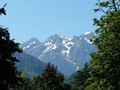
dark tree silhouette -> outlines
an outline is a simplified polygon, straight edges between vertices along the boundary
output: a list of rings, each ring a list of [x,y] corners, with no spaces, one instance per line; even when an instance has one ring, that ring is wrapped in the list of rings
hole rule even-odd
[[[11,41],[10,37],[10,33],[9,33],[7,28],[0,27],[0,90],[6,90],[10,87],[12,87],[16,85],[18,80],[19,80],[19,74],[16,69],[15,64],[15,63],[19,61],[14,57],[13,56],[15,52],[19,52],[23,51],[19,48],[19,43],[15,43],[13,39]]]
[[[4,14],[5,16],[6,14],[5,6],[7,5],[7,3],[3,6],[5,7],[0,8],[0,15]]]

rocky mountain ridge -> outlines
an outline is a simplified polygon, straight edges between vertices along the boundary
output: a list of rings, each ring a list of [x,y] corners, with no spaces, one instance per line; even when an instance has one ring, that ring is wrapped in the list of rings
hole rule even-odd
[[[36,57],[42,61],[46,63],[51,62],[51,63],[56,65],[57,66],[59,71],[63,73],[67,76],[72,74],[73,73],[77,70],[83,67],[85,63],[89,61],[90,60],[90,56],[89,54],[95,51],[96,51],[96,47],[90,41],[90,39],[95,35],[91,32],[87,32],[79,36],[67,37],[61,36],[56,34],[51,36],[46,40],[42,43],[37,39],[35,38],[33,38],[26,42],[21,45],[21,46],[25,52]]]

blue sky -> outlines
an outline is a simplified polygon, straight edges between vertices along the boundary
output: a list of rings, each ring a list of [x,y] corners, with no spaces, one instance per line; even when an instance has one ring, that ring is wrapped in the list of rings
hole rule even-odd
[[[52,35],[56,34],[70,37],[75,35],[78,36],[88,31],[90,31],[94,32],[96,27],[94,26],[93,25],[93,18],[97,17],[100,15],[95,13],[94,14],[93,10],[95,7],[95,2],[96,4],[97,0],[0,0],[0,7],[1,7],[6,3],[7,3],[6,10],[7,15],[5,17],[4,15],[0,16],[0,25],[2,25],[9,28],[9,31],[11,35],[11,38],[15,38],[16,41],[20,43],[22,43],[31,38],[34,37],[38,38],[41,42],[42,42],[47,39],[50,35]]]

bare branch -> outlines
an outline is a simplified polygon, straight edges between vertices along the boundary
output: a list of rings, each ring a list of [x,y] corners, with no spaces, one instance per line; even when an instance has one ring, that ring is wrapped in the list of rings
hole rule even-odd
[[[7,3],[4,5],[4,9],[6,7]]]
[[[98,6],[101,11],[107,15],[108,15],[107,12],[104,11],[100,5]],[[100,0],[97,1],[100,3],[101,3]]]
[[[112,1],[115,11],[117,11],[116,3],[115,0],[112,0]]]
[[[111,2],[112,4],[112,0],[108,0]]]
[[[108,15],[107,12],[104,11],[101,6],[98,6],[101,11],[107,15]]]

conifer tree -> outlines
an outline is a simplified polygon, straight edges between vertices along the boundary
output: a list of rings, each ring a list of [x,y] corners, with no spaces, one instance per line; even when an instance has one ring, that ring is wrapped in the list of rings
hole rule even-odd
[[[59,73],[58,73],[57,69],[58,68],[53,65],[49,63],[48,63],[45,68],[42,74],[40,75],[42,76],[38,76],[35,81],[36,81],[37,85],[36,84],[37,88],[39,88],[41,90],[70,90],[70,89],[69,85],[65,84],[64,82],[64,78],[63,74]]]
[[[15,63],[19,61],[13,56],[15,52],[19,52],[23,51],[19,48],[19,43],[14,42],[14,40],[12,39],[10,39],[10,34],[8,30],[8,28],[6,28],[0,27],[0,90],[6,90],[10,87],[12,87],[16,85],[18,80],[18,76],[19,74],[16,69],[15,64]],[[0,8],[0,12],[1,14],[1,10]]]
[[[7,29],[8,28],[4,28],[0,27],[0,85],[8,86],[11,85],[15,85],[17,80],[18,80],[17,76],[18,72],[17,72],[15,67],[15,63],[19,61],[14,57],[13,56],[15,52],[21,52],[21,49],[19,48],[19,44],[14,42],[15,41],[10,39],[10,35]],[[0,86],[1,89],[3,87],[1,86]]]

